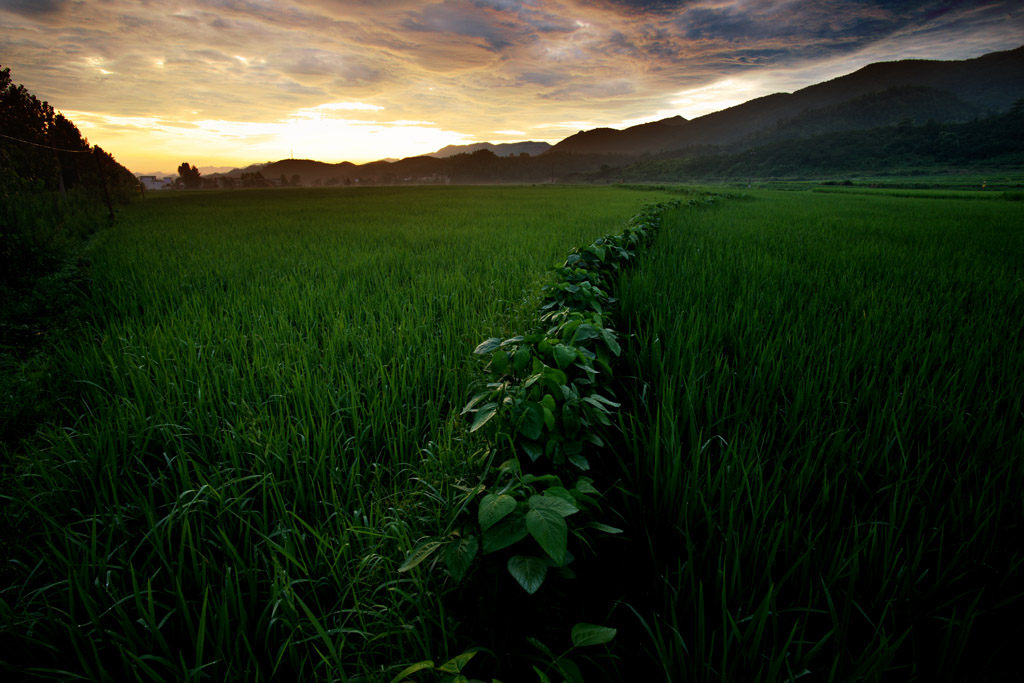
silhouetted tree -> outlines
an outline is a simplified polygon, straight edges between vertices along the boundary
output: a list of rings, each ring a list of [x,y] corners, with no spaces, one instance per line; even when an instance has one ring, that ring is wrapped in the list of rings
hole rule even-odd
[[[242,173],[240,179],[242,183],[243,187],[251,188],[254,187],[266,187],[268,183],[262,173],[258,172],[252,172],[250,173]]]
[[[197,167],[191,165],[187,162],[183,162],[178,168],[178,173],[180,178],[186,189],[198,189],[201,184],[200,172]]]

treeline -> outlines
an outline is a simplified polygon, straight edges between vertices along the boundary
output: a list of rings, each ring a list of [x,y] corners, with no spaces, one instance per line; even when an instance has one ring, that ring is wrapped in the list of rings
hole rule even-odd
[[[23,86],[13,84],[9,69],[0,68],[0,283],[6,287],[22,286],[52,268],[107,217],[114,202],[126,202],[138,190],[138,183],[130,171],[116,162],[112,156],[98,147],[91,147],[74,124],[45,101],[40,101]]]
[[[500,156],[489,150],[484,149],[443,158],[427,156],[410,157],[394,161],[377,161],[359,165],[347,162],[334,164],[304,159],[288,159],[266,164],[259,169],[200,178],[193,186],[203,189],[231,189],[261,187],[314,187],[502,183],[542,183],[562,180],[567,176],[627,162],[631,158],[624,155],[598,155],[551,152],[533,156],[524,153],[516,156]],[[185,189],[190,188],[179,167],[179,183]]]
[[[53,415],[61,373],[54,355],[49,353],[50,343],[65,336],[80,324],[82,292],[88,285],[88,265],[81,257],[87,237],[110,219],[115,203],[127,201],[139,188],[134,176],[99,147],[91,147],[74,124],[48,104],[12,82],[9,69],[0,69],[0,302],[0,452],[0,480],[5,480],[20,440],[32,435],[39,423]]]

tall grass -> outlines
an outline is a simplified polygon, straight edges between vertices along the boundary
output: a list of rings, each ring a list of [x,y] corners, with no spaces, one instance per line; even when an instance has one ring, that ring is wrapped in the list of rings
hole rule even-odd
[[[1012,203],[754,192],[752,199],[666,215],[660,239],[644,267],[630,272],[621,286],[621,317],[633,336],[626,356],[633,372],[622,453],[627,532],[645,546],[625,575],[620,618],[633,645],[632,675],[671,681],[882,680],[1010,680],[1016,673],[1024,579],[1024,347],[1024,212]]]
[[[23,455],[4,520],[18,534],[0,598],[0,649],[13,670],[46,677],[100,680],[351,680],[388,678],[410,661],[447,658],[448,621],[437,585],[395,570],[423,529],[437,528],[446,497],[456,496],[461,433],[453,423],[475,375],[470,353],[483,334],[510,335],[535,308],[522,294],[571,247],[615,230],[653,195],[621,189],[517,188],[406,188],[335,191],[212,193],[148,198],[130,208],[116,227],[100,235],[93,248],[92,338],[69,340],[60,353],[75,390],[62,401],[66,414],[44,433],[38,448]]]

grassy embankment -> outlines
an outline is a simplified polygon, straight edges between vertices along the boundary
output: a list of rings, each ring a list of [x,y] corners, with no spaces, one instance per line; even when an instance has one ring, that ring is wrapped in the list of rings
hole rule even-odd
[[[625,412],[624,484],[635,565],[617,580],[628,588],[620,621],[636,625],[619,633],[646,654],[646,680],[822,680],[1011,680],[1016,675],[1024,576],[1024,267],[1024,211],[1019,202],[755,192],[750,200],[669,214],[652,256],[621,285],[621,329],[635,333],[625,359],[636,377]]]
[[[126,209],[118,225],[100,235],[89,253],[93,275],[90,338],[69,340],[57,350],[72,391],[61,400],[62,412],[16,462],[17,477],[7,488],[6,535],[15,546],[3,574],[0,645],[9,667],[60,678],[177,680],[338,679],[392,674],[405,663],[428,658],[446,661],[448,621],[435,583],[395,571],[419,536],[436,528],[460,475],[440,457],[463,449],[457,415],[478,375],[470,353],[483,336],[521,330],[536,307],[537,281],[573,247],[618,230],[639,207],[666,195],[611,188],[544,188],[444,188],[222,193],[151,197]]]

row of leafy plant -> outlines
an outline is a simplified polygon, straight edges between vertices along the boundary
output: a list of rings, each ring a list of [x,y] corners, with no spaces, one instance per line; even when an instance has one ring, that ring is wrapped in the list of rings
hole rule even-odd
[[[601,521],[601,494],[591,476],[607,448],[619,405],[613,391],[614,363],[622,351],[619,334],[611,325],[612,291],[617,277],[655,238],[665,209],[716,201],[709,195],[686,201],[676,200],[651,204],[635,214],[621,234],[598,238],[591,245],[573,250],[548,284],[543,286],[535,330],[508,338],[492,337],[479,344],[473,353],[481,358],[485,374],[481,388],[462,410],[470,432],[483,437],[482,469],[477,486],[469,487],[451,515],[444,534],[422,539],[410,552],[399,571],[408,571],[425,562],[442,567],[457,584],[486,556],[498,557],[521,588],[532,596],[553,573],[566,579],[576,576],[570,566],[576,560],[570,538],[577,539],[581,547],[590,547],[593,533],[616,534],[622,531]],[[573,646],[603,644],[614,638],[615,629],[579,623],[573,630]],[[412,672],[412,667],[398,676],[397,681]]]

